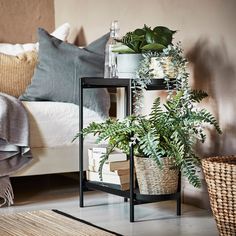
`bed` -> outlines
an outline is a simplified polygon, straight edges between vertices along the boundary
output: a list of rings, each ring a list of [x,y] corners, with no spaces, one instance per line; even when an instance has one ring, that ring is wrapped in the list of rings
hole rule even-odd
[[[21,44],[10,44],[0,43],[0,91],[21,99],[28,115],[30,131],[30,146],[33,158],[28,165],[11,175],[15,177],[22,176],[38,175],[59,173],[74,172],[79,171],[78,157],[79,149],[78,140],[72,143],[72,141],[79,128],[79,121],[78,92],[78,78],[86,76],[102,76],[104,67],[104,57],[105,45],[109,36],[108,33],[85,48],[80,48],[66,42],[70,28],[68,24],[63,24],[50,35],[43,29],[38,29],[39,43]],[[108,117],[110,102],[110,96],[106,89],[94,89],[87,92],[84,99],[85,104],[84,111],[84,127],[93,121],[103,121]],[[85,141],[84,156],[87,157],[87,148],[95,145],[95,137],[87,137]],[[87,159],[84,157],[84,169],[87,169]],[[75,61],[80,64],[75,66]],[[76,80],[75,77],[74,71],[76,71]],[[69,59],[65,62],[65,58]]]
[[[14,174],[13,176],[22,176],[37,175],[57,173],[78,172],[79,170],[78,154],[79,150],[78,140],[72,143],[72,140],[78,130],[79,124],[79,107],[76,105],[71,103],[55,102],[23,102],[28,114],[30,127],[30,145],[33,158],[29,165]],[[102,121],[105,119],[94,111],[84,107],[84,127],[93,121]],[[84,157],[87,157],[87,149],[94,145],[95,138],[91,136],[85,139]],[[84,169],[86,170],[88,165],[87,162],[87,158],[84,158]]]

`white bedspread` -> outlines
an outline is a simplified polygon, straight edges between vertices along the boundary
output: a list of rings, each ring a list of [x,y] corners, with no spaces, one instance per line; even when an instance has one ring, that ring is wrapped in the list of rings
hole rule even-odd
[[[50,102],[23,102],[24,105],[29,114],[30,132],[30,148],[48,147],[52,147],[68,145],[72,145],[71,141],[79,129],[79,108],[76,104],[57,102]],[[99,122],[104,120],[95,112],[84,107],[84,127],[93,121]]]

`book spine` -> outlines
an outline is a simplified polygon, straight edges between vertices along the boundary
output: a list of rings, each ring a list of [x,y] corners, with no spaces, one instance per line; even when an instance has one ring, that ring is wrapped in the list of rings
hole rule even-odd
[[[107,153],[107,148],[105,147],[95,147],[91,150],[95,153],[100,153],[104,154]]]
[[[126,161],[127,159],[127,155],[125,153],[113,154],[111,153],[108,157],[108,162],[113,162]]]
[[[103,173],[103,182],[113,183],[116,184],[129,183],[129,175],[124,175],[120,176],[116,174],[111,174],[113,175],[109,174]],[[87,172],[87,176],[88,180],[99,181],[100,181],[99,174],[98,172],[88,171]]]

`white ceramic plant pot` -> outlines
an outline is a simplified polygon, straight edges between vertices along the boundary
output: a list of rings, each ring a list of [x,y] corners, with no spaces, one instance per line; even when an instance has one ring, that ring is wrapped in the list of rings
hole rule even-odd
[[[135,78],[136,76],[136,72],[138,68],[140,62],[143,58],[142,54],[118,54],[117,57],[117,72],[118,78]]]

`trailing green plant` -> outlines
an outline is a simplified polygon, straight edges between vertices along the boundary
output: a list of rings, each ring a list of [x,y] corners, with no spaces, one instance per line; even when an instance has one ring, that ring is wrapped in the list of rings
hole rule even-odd
[[[119,41],[117,38],[117,41],[122,43],[112,50],[115,52],[122,53],[141,53],[150,51],[154,52],[155,51],[159,52],[161,51],[169,45],[172,44],[173,34],[177,31],[173,31],[166,27],[162,26],[157,26],[152,29],[152,28],[147,26],[146,24],[142,29],[138,28],[131,32],[126,33]]]
[[[143,107],[143,96],[144,92],[149,84],[151,83],[151,79],[156,78],[153,72],[153,68],[150,67],[151,63],[151,59],[154,58],[161,64],[163,63],[160,58],[167,57],[171,58],[172,71],[174,71],[176,75],[175,78],[171,78],[167,70],[168,68],[163,64],[164,72],[164,76],[162,78],[166,82],[166,87],[170,95],[173,91],[172,88],[174,87],[178,89],[180,81],[185,80],[190,75],[186,71],[187,60],[183,57],[183,51],[180,42],[175,45],[170,45],[161,52],[151,52],[143,53],[143,60],[140,61],[140,64],[136,73],[136,79],[132,80],[132,85],[134,97],[134,114],[140,114]]]

